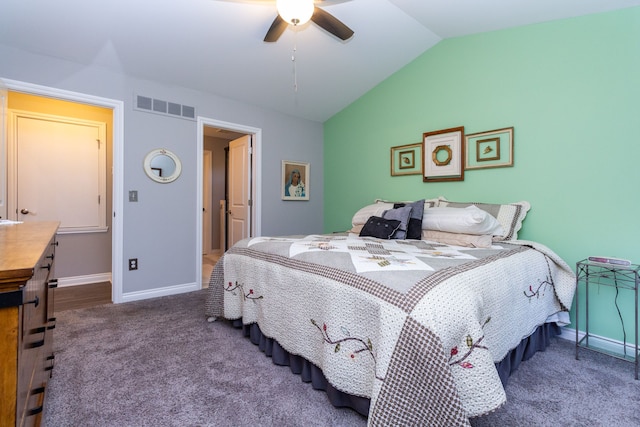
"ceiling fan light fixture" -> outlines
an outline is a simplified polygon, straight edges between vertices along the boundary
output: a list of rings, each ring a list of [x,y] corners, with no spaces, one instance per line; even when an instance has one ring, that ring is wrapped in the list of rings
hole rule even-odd
[[[277,0],[276,4],[277,10],[279,14],[285,22],[295,25],[302,25],[309,21],[314,11],[314,4],[313,0]]]

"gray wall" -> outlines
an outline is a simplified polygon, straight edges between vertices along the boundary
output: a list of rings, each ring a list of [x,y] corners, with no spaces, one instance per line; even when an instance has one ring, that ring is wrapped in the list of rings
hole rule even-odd
[[[142,95],[193,106],[199,116],[262,129],[262,175],[256,178],[262,182],[262,235],[322,232],[323,223],[323,132],[321,123],[304,120],[209,94],[115,73],[98,66],[87,66],[38,55],[0,45],[0,78],[8,79],[124,101],[124,151],[123,262],[129,258],[139,258],[139,271],[129,271],[123,266],[123,294],[153,290],[196,282],[196,219],[197,188],[196,163],[197,125],[195,121],[172,118],[133,110],[134,94]],[[282,159],[311,162],[310,198],[309,202],[284,202],[280,198],[281,164]],[[183,162],[182,174],[178,180],[170,184],[159,184],[150,180],[143,172],[142,163],[147,152],[161,146],[177,154]],[[127,200],[128,190],[139,190],[139,202],[131,203]]]

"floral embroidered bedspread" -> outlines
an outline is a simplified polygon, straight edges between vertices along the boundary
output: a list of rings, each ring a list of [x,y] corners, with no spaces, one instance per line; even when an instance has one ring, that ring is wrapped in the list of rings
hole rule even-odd
[[[286,351],[304,357],[319,367],[332,385],[343,392],[370,398],[369,425],[469,425],[468,418],[490,412],[505,403],[506,396],[494,364],[550,316],[570,309],[575,284],[573,271],[554,252],[539,243],[524,241],[501,242],[488,249],[463,248],[424,241],[388,241],[351,235],[320,235],[303,237],[245,239],[229,249],[216,265],[212,274],[206,306],[206,315],[242,320],[244,324],[258,323],[263,334],[277,340]]]

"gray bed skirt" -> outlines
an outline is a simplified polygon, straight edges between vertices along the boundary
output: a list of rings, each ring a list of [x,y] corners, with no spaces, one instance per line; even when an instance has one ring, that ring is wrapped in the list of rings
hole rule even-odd
[[[289,366],[292,373],[300,375],[303,382],[311,383],[314,389],[325,391],[330,402],[336,407],[348,407],[353,409],[364,416],[368,416],[370,404],[369,398],[347,394],[336,389],[328,382],[320,369],[310,362],[300,356],[290,354],[280,346],[277,341],[262,334],[257,324],[243,325],[242,320],[239,319],[231,322],[234,327],[242,328],[244,336],[250,339],[252,343],[256,344],[265,355],[271,357],[274,364],[284,366]],[[506,385],[508,378],[518,367],[522,361],[526,361],[539,351],[544,351],[553,337],[560,334],[560,327],[553,323],[548,323],[540,326],[529,336],[523,339],[518,346],[511,350],[504,359],[495,364],[503,385]]]

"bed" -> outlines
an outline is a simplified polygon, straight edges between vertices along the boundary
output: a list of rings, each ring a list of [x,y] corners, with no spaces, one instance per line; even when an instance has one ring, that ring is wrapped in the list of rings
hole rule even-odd
[[[413,202],[378,201],[355,212],[350,232],[321,235],[250,238],[240,241],[224,254],[212,271],[205,309],[207,316],[239,322],[268,355],[277,354],[308,380],[319,374],[319,387],[328,391],[332,404],[350,406],[368,417],[368,425],[469,425],[469,419],[491,412],[505,403],[504,380],[519,361],[547,344],[550,327],[567,321],[576,279],[570,267],[550,249],[541,243],[516,239],[530,205],[526,201],[513,204],[459,203],[440,198]]]

